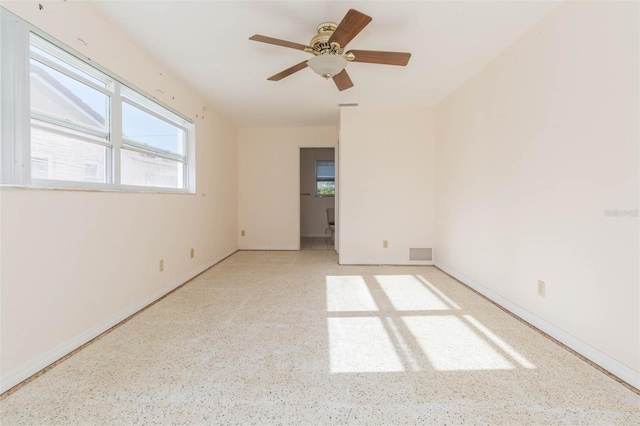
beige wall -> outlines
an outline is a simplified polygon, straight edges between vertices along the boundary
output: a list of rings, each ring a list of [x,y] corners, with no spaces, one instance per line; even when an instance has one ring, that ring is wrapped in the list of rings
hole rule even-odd
[[[299,250],[300,224],[299,168],[300,156],[300,147],[335,147],[338,138],[337,129],[332,127],[312,127],[308,128],[241,128],[238,132],[238,209],[239,245],[241,249]],[[241,230],[245,230],[245,237],[240,236]]]
[[[339,232],[340,264],[404,264],[419,263],[409,261],[409,248],[433,247],[434,243],[434,135],[433,108],[375,108],[351,107],[341,109],[339,157]],[[383,240],[388,240],[388,248],[383,248]]]
[[[307,148],[300,150],[300,194],[311,194],[309,195],[300,195],[300,228],[301,236],[312,237],[331,236],[328,230],[327,208],[334,208],[334,197],[318,197],[315,195],[316,187],[316,161],[323,160],[328,160],[335,161],[335,149],[331,148]]]
[[[1,262],[1,370],[3,390],[21,381],[214,263],[237,250],[237,129],[213,111],[202,112],[205,100],[169,73],[164,66],[134,46],[126,36],[94,13],[87,4],[79,2],[47,2],[40,12],[36,2],[2,2],[4,6],[102,65],[193,119],[196,125],[197,194],[171,194],[65,191],[6,188],[0,189],[2,239],[0,244]],[[158,264],[164,258],[165,270],[160,274]],[[190,260],[189,249],[195,248],[195,258]],[[87,45],[78,42],[78,38],[85,40]]]
[[[638,209],[638,88],[638,3],[578,2],[562,5],[437,107],[437,162],[436,259],[439,266],[501,300],[542,328],[627,380],[638,384],[640,336],[638,217],[606,217],[605,210]],[[546,281],[546,297],[537,296],[537,280]]]

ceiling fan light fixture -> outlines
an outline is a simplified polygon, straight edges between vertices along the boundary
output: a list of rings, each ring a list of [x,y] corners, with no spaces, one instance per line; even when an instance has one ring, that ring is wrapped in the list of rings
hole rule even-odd
[[[412,54],[405,52],[394,52],[362,50],[345,51],[347,45],[355,37],[372,21],[371,17],[354,9],[350,9],[339,24],[324,22],[317,27],[318,33],[313,37],[308,45],[301,44],[256,34],[250,40],[303,51],[315,56],[268,78],[269,81],[279,81],[305,68],[309,67],[317,74],[327,79],[332,78],[339,91],[349,89],[354,85],[345,68],[348,62],[359,62],[389,65],[406,66]]]
[[[317,74],[327,79],[331,78],[343,71],[348,62],[343,56],[332,54],[324,54],[322,55],[315,56],[308,60],[307,65]]]

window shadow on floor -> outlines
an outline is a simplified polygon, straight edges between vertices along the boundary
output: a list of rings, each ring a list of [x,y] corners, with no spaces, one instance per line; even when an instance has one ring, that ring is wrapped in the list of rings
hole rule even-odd
[[[327,317],[330,356],[330,372],[335,373],[446,371],[534,369],[534,365],[464,308],[420,275],[378,275],[370,277],[354,276],[327,276]]]

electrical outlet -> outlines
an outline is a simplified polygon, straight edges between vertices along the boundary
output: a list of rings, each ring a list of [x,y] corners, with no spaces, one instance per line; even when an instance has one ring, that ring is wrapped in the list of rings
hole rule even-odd
[[[388,248],[388,240],[383,240],[383,248]]]
[[[245,234],[245,230],[241,230],[241,236],[243,236],[244,238]]]
[[[190,258],[194,258],[194,253],[195,255],[194,248],[191,248],[190,251]]]
[[[542,297],[545,297],[545,282],[543,281],[538,280],[538,295]]]
[[[161,273],[164,269],[164,260],[160,260],[159,263],[159,270]]]

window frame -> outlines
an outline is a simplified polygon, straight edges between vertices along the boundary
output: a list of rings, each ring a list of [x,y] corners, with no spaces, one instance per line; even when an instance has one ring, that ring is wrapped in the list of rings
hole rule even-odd
[[[3,36],[7,41],[0,44],[0,54],[13,60],[1,63],[0,75],[17,76],[15,89],[6,91],[11,93],[10,97],[3,94],[0,107],[2,121],[11,123],[2,130],[2,144],[0,148],[0,162],[5,170],[0,178],[0,185],[23,186],[36,188],[81,189],[128,192],[195,193],[195,125],[194,121],[124,80],[63,43],[8,11],[0,6],[0,18],[3,24]],[[31,177],[31,128],[39,125],[50,125],[56,128],[42,129],[46,132],[72,136],[82,142],[104,147],[106,151],[105,182],[96,182],[46,179]],[[30,95],[31,82],[30,65],[32,59],[106,96],[105,128],[101,129],[38,111],[32,111]],[[183,184],[181,188],[139,185],[126,185],[121,182],[121,149],[129,149],[149,155],[182,163],[182,176],[178,175],[178,182]],[[184,155],[160,149],[149,144],[137,144],[122,134],[122,105],[123,101],[178,129]],[[33,50],[32,45],[66,65],[61,65]],[[2,93],[8,87],[10,78],[2,76]],[[74,69],[101,83],[105,83],[104,87],[73,71]],[[87,137],[83,140],[82,135],[104,138],[105,142]]]

